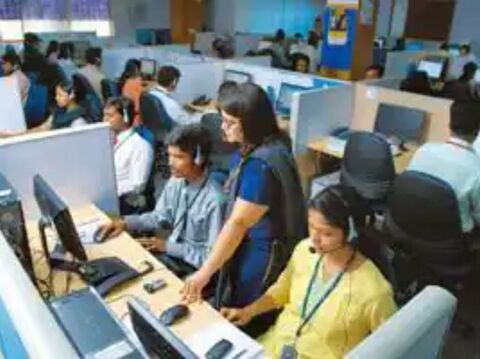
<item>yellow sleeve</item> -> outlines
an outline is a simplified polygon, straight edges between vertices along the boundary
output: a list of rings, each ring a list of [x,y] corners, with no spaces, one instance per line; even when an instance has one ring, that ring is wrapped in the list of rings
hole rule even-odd
[[[277,307],[282,307],[286,305],[289,301],[289,294],[291,286],[292,277],[294,272],[296,257],[297,259],[300,245],[300,243],[295,249],[286,267],[277,280],[272,286],[268,289],[266,294],[274,301]]]
[[[371,333],[378,328],[381,324],[387,320],[396,312],[397,308],[392,295],[391,291],[387,291],[379,295],[368,307],[367,312],[369,323],[369,327]]]

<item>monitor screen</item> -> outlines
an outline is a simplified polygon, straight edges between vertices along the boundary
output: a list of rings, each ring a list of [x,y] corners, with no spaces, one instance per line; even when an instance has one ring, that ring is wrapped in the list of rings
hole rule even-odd
[[[480,70],[479,68],[476,72],[475,77],[475,81],[476,83],[480,83]]]
[[[378,109],[374,131],[389,137],[394,136],[403,141],[415,142],[419,142],[421,138],[424,122],[426,117],[426,113],[422,111],[394,105],[385,104],[381,103]]]
[[[224,81],[231,81],[235,82],[239,84],[250,82],[252,78],[251,74],[246,73],[238,71],[230,70],[226,70],[225,72],[225,76]]]
[[[431,79],[439,79],[442,75],[444,67],[444,63],[442,62],[436,62],[424,60],[421,60],[418,66],[418,71],[425,71]]]
[[[156,61],[152,59],[150,59],[142,58],[141,60],[140,58],[141,66],[141,71],[142,75],[149,76],[155,76],[156,74]]]
[[[75,226],[68,208],[61,198],[57,194],[39,174],[34,177],[34,195],[41,212],[43,219],[56,230],[59,239],[64,249],[71,253],[76,259],[83,261],[87,261],[87,256]]]
[[[164,325],[146,308],[136,299],[134,298],[128,301],[128,308],[133,329],[145,350],[150,358],[159,359],[165,358],[182,359],[199,359],[199,357],[190,350],[169,328]]]
[[[296,92],[308,90],[309,88],[289,84],[285,83],[282,83],[280,89],[279,95],[276,103],[277,111],[281,112],[290,113],[293,95]]]

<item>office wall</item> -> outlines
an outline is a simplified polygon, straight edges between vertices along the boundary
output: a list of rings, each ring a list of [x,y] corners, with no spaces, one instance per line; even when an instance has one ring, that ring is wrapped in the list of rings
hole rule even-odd
[[[383,0],[378,2],[378,12],[377,17],[376,36],[378,37],[383,36],[385,37],[389,35],[389,29],[390,21],[392,13],[392,0]]]
[[[170,28],[170,0],[111,0],[111,15],[114,26],[116,38],[123,39],[135,40],[135,28]]]
[[[475,40],[480,41],[480,27],[478,26],[478,22],[480,11],[480,1],[476,0],[457,0],[450,36],[450,41],[455,42],[462,42]]]

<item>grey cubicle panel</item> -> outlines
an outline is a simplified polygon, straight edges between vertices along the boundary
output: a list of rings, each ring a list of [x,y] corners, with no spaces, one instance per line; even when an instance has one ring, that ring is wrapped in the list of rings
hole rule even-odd
[[[106,124],[96,124],[74,129],[57,130],[0,141],[0,172],[4,175],[20,194],[25,214],[28,219],[36,219],[39,215],[38,209],[33,196],[33,176],[39,174],[48,181],[70,207],[76,208],[93,203],[106,212],[118,214],[118,203],[115,172],[113,157],[113,146],[111,142],[110,129]]]
[[[385,68],[385,76],[392,78],[405,78],[408,73],[408,67],[411,62],[416,60],[414,59],[423,51],[415,50],[406,50],[402,51],[391,51],[387,53],[387,58]]]
[[[344,358],[349,359],[379,358],[386,359],[440,359],[443,344],[456,308],[457,299],[442,287],[428,286],[381,326],[349,353]]]
[[[47,359],[56,358],[74,359],[79,357],[39,294],[9,245],[0,230],[0,263],[2,263],[2,274],[0,278],[0,336],[2,343],[0,350],[0,357],[20,359],[25,358]]]
[[[0,120],[0,132],[5,131],[9,132],[22,131],[26,129],[26,125],[25,118],[17,81],[15,77],[4,77],[0,79],[0,107],[1,111]]]

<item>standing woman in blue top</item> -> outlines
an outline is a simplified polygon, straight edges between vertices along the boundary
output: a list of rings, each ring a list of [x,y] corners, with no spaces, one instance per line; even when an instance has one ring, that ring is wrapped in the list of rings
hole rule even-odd
[[[228,216],[216,243],[205,263],[193,276],[188,279],[183,290],[184,298],[188,301],[200,300],[202,290],[216,273],[227,264],[231,295],[220,304],[243,305],[253,302],[260,297],[285,266],[297,241],[306,235],[306,214],[305,203],[295,162],[278,126],[272,105],[266,93],[257,85],[247,83],[239,85],[219,96],[218,102],[222,117],[222,129],[228,142],[239,143],[240,150],[233,155],[230,176],[225,187],[229,193]]]

